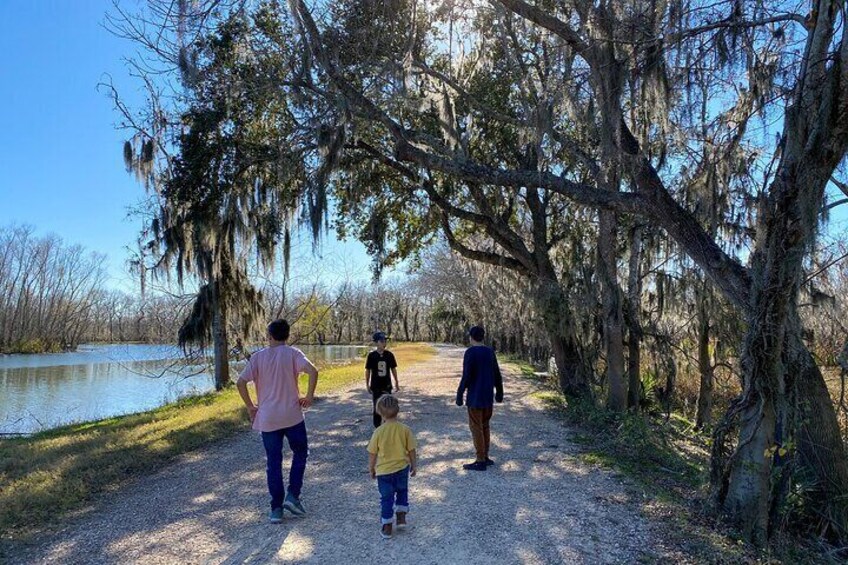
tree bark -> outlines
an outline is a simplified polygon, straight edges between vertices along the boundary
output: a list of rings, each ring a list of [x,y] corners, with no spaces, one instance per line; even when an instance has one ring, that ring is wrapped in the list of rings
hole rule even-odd
[[[788,302],[795,286],[793,280],[786,280],[791,270],[782,245],[769,245],[756,254],[752,310],[741,354],[744,384],[743,400],[740,405],[741,424],[737,447],[730,459],[726,486],[721,485],[719,500],[723,511],[746,538],[759,545],[764,545],[768,538],[768,515],[770,496],[770,478],[773,460],[770,450],[774,447],[777,398],[783,388],[784,369],[781,361]],[[775,229],[770,229],[766,237],[775,239]],[[795,270],[800,267],[800,260]]]
[[[722,507],[725,513],[746,538],[758,545],[765,545],[768,535],[769,482],[772,462],[769,450],[773,444],[776,418],[773,395],[770,391],[759,389],[755,387],[752,391],[751,398],[741,414],[740,443],[734,455]]]
[[[752,284],[748,328],[741,352],[744,386],[739,443],[730,461],[728,482],[724,496],[719,498],[723,510],[749,540],[761,545],[768,540],[769,525],[770,479],[775,449],[783,447],[775,444],[775,433],[778,422],[778,411],[786,400],[784,355],[790,315],[799,286],[803,256],[815,228],[817,215],[827,179],[805,170],[789,153],[785,155],[761,213],[757,245],[752,260]]]
[[[601,210],[598,246],[598,276],[601,282],[604,313],[604,337],[607,365],[606,373],[608,386],[607,408],[617,412],[625,411],[627,405],[627,391],[624,379],[624,359],[622,309],[617,274],[616,248],[617,218],[614,212]]]
[[[797,401],[791,405],[789,421],[796,426],[795,435],[799,465],[810,471],[811,479],[804,489],[821,519],[821,525],[815,529],[837,539],[848,539],[848,457],[842,437],[834,405],[823,376],[811,353],[801,339],[800,320],[794,319],[787,334],[787,369],[788,385]]]
[[[585,369],[585,361],[576,342],[568,337],[549,331],[549,338],[557,370],[558,381],[560,388],[565,395],[586,400],[591,398],[588,381]]]
[[[611,411],[622,412],[627,408],[627,390],[624,379],[624,358],[621,292],[618,281],[617,246],[618,217],[616,212],[604,209],[599,211],[598,256],[597,273],[601,289],[603,309],[604,347],[606,355],[606,372],[608,391],[606,405]],[[598,65],[592,65],[591,81],[599,99],[600,170],[599,188],[605,192],[616,193],[620,191],[621,175],[621,165],[618,152],[622,121],[621,100],[625,77],[624,65],[617,58],[612,42],[604,41],[595,46],[587,56]],[[603,10],[598,10],[592,20],[598,34],[608,39],[613,38],[612,20],[602,16]]]
[[[641,242],[642,226],[636,226],[630,232],[630,250],[628,280],[628,395],[627,407],[638,411],[641,395],[641,346],[642,338],[641,315],[641,279],[639,269],[641,258]]]
[[[213,316],[212,325],[214,360],[214,378],[216,390],[220,391],[230,383],[228,349],[227,329],[226,324],[227,317],[226,312],[226,305],[221,293],[220,282],[216,282],[213,303]]]
[[[705,297],[699,295],[698,316],[698,361],[700,380],[696,419],[696,429],[703,429],[710,426],[712,419],[712,413],[714,382],[714,368],[709,350],[710,342],[710,322],[705,302]]]
[[[536,306],[541,315],[551,346],[556,366],[559,385],[565,395],[583,399],[591,399],[590,384],[590,370],[587,366],[569,320],[569,314],[564,307],[567,302],[563,291],[557,282],[541,278],[536,283],[535,294]]]
[[[411,341],[410,334],[408,319],[409,315],[409,307],[407,306],[402,317],[402,321],[405,338],[407,342]]]

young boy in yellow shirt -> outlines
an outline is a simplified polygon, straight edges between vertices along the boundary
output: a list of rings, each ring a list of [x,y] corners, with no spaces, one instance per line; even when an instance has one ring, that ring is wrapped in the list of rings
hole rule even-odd
[[[382,423],[374,432],[367,448],[369,453],[369,469],[372,480],[376,477],[381,498],[381,536],[385,539],[392,538],[393,513],[396,513],[396,524],[398,529],[403,529],[406,525],[406,515],[409,509],[408,498],[408,477],[416,475],[417,465],[416,451],[417,443],[411,430],[405,425],[398,422],[399,404],[396,398],[388,393],[377,399],[376,409],[382,418]]]

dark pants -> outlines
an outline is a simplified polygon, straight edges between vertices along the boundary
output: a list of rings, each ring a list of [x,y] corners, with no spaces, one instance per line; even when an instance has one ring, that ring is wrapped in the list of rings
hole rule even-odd
[[[261,434],[267,457],[267,465],[266,469],[268,489],[271,496],[271,509],[282,508],[285,497],[285,491],[282,473],[283,453],[283,439],[287,438],[291,450],[293,454],[289,477],[289,494],[296,498],[300,497],[308,454],[307,430],[304,421],[294,426],[270,432],[262,432]]]
[[[375,428],[380,426],[382,422],[382,417],[377,413],[376,409],[376,405],[377,401],[382,395],[391,393],[391,389],[372,389],[373,405],[373,423]]]
[[[493,412],[493,407],[483,408],[476,408],[468,407],[469,424],[476,453],[476,460],[481,462],[486,460],[489,456],[490,436],[490,422]]]
[[[408,484],[410,467],[407,467],[399,471],[386,475],[377,475],[378,488],[381,496],[381,520],[382,524],[391,524],[394,512],[408,512]]]

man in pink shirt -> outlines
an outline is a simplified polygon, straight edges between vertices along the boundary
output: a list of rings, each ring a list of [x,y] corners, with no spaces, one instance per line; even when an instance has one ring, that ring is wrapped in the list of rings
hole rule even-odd
[[[306,512],[300,500],[300,496],[308,453],[307,432],[302,409],[312,405],[319,372],[299,349],[290,346],[286,343],[290,334],[289,324],[284,320],[276,320],[268,326],[268,347],[253,354],[237,382],[237,388],[247,408],[254,429],[260,431],[267,456],[267,482],[271,500],[270,521],[277,524],[282,521],[284,508],[296,516],[304,516]],[[284,437],[288,440],[293,455],[289,478],[289,486],[287,495],[284,487],[282,471]],[[298,377],[302,372],[309,375],[308,391],[306,397],[300,397],[298,382]],[[247,382],[253,382],[256,390],[257,404],[253,403],[247,387]]]

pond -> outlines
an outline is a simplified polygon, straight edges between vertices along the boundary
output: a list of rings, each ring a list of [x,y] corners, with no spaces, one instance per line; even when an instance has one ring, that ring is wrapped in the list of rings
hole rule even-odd
[[[193,366],[184,362],[180,348],[168,345],[108,344],[104,345],[82,345],[77,351],[65,353],[21,355],[0,355],[0,434],[26,434],[71,423],[94,420],[152,409],[185,396],[207,392],[214,388],[212,379],[202,366]],[[333,345],[317,346],[299,346],[313,362],[338,362],[358,357],[366,351],[366,347]]]

